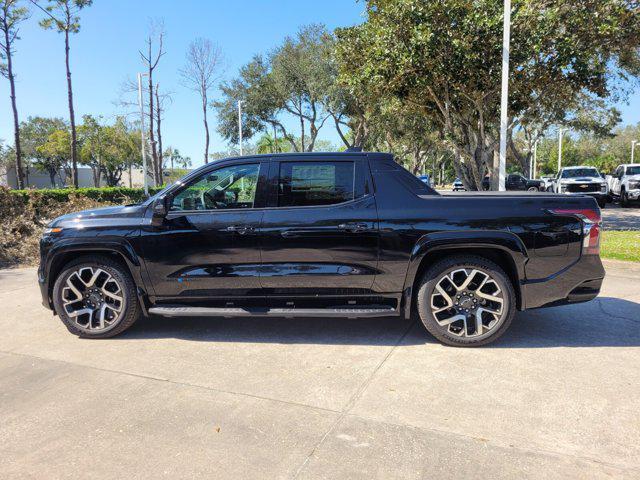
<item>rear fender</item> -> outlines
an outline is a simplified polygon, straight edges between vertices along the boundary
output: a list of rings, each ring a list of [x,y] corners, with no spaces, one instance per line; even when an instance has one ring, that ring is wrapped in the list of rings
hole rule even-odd
[[[515,289],[521,305],[525,305],[521,297],[520,283],[525,279],[525,265],[528,259],[526,248],[519,237],[510,232],[487,230],[489,231],[467,231],[463,232],[449,231],[426,234],[417,241],[411,255],[403,289],[403,298],[405,317],[409,319],[412,306],[413,289],[425,257],[432,254],[474,254],[474,249],[490,250],[502,252],[510,258],[512,264],[509,272],[513,278]]]

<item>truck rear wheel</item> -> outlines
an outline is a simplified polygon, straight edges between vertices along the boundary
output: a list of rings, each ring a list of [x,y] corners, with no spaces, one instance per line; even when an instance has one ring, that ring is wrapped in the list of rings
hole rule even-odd
[[[140,315],[141,311],[136,292],[136,287],[127,270],[121,263],[107,257],[95,255],[82,257],[66,265],[56,280],[53,289],[53,298],[55,310],[67,328],[71,333],[83,338],[106,338],[115,336],[132,326]]]
[[[436,338],[446,345],[467,347],[485,345],[496,340],[507,330],[515,314],[515,293],[512,283],[502,268],[493,262],[481,257],[468,255],[461,255],[447,258],[437,262],[426,271],[421,280],[416,299],[417,312],[426,329]]]

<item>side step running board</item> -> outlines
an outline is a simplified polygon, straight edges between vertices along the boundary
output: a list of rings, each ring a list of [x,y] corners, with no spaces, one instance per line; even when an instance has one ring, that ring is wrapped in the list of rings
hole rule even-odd
[[[256,308],[219,308],[197,307],[175,306],[166,306],[162,307],[153,307],[149,309],[149,313],[169,317],[234,317],[257,316],[282,317],[344,317],[348,318],[371,317],[379,317],[399,315],[399,311],[390,307],[364,308]]]

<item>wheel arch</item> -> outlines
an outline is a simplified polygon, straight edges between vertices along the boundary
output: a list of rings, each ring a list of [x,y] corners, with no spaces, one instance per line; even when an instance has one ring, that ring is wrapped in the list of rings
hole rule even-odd
[[[520,282],[525,276],[524,267],[528,258],[526,249],[519,237],[509,232],[479,231],[481,232],[439,232],[423,236],[416,244],[412,252],[405,280],[403,292],[403,304],[405,317],[409,318],[414,307],[414,294],[417,290],[416,286],[425,271],[436,262],[447,257],[464,254],[480,256],[494,262],[503,269],[511,281],[515,291],[517,308],[521,310],[524,304]]]
[[[71,261],[85,256],[87,257],[96,255],[109,257],[122,265],[132,278],[136,286],[137,295],[144,314],[147,315],[147,293],[144,287],[144,282],[142,277],[141,264],[137,255],[133,249],[129,244],[113,243],[98,244],[94,243],[73,243],[60,246],[49,254],[46,267],[47,277],[47,288],[49,300],[52,309],[54,308],[52,300],[53,292],[53,287],[57,278],[65,266]]]

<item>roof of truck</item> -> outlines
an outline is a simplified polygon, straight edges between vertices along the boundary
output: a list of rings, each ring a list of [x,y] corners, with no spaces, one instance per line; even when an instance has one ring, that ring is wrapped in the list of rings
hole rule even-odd
[[[572,166],[562,167],[562,170],[569,170],[587,168],[592,168],[597,170],[597,167],[589,165],[583,165],[579,166]]]

